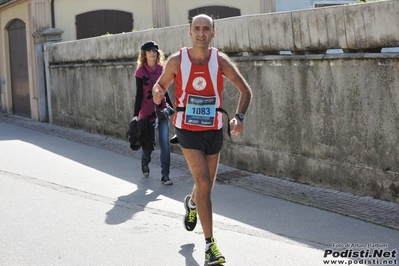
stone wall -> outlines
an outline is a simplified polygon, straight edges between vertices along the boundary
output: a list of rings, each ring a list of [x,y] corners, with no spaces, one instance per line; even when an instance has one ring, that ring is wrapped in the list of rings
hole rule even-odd
[[[217,33],[212,45],[231,55],[253,90],[254,98],[245,118],[245,130],[242,137],[230,140],[225,133],[226,142],[220,158],[223,163],[246,170],[355,193],[390,201],[399,202],[399,148],[397,144],[399,128],[399,53],[379,53],[383,47],[399,47],[399,1],[386,1],[376,3],[247,16],[219,20],[215,22]],[[124,133],[128,122],[132,117],[135,93],[135,62],[142,42],[151,39],[157,41],[167,56],[190,43],[188,36],[188,25],[179,26],[55,44],[47,47],[51,109],[50,119],[52,123],[73,127],[125,139]],[[227,80],[224,96],[224,107],[233,116],[237,104],[238,92]],[[346,53],[338,54],[324,54],[327,49],[341,49]],[[280,51],[289,51],[291,55],[280,55]]]

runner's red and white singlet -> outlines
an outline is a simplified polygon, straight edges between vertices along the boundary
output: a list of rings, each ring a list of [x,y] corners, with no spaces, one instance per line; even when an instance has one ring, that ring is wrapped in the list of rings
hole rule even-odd
[[[219,130],[223,125],[223,114],[215,110],[222,106],[222,94],[224,82],[224,77],[220,71],[218,59],[218,50],[215,48],[210,48],[210,56],[207,64],[201,65],[197,65],[192,63],[189,56],[187,47],[180,49],[180,68],[177,75],[174,79],[175,85],[175,107],[186,107],[185,112],[178,112],[174,115],[173,124],[177,128],[194,131]]]

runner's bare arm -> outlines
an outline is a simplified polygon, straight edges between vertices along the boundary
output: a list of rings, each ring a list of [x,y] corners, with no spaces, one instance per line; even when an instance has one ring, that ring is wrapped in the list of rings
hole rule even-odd
[[[159,104],[160,104],[169,86],[170,85],[177,74],[179,70],[180,62],[180,53],[178,52],[176,53],[171,55],[166,62],[164,66],[163,71],[161,75],[156,83],[153,87],[153,99],[154,103]]]
[[[235,64],[234,64],[226,54],[219,52],[219,63],[222,74],[230,80],[236,87],[240,92],[240,96],[237,108],[236,113],[241,113],[245,114],[251,101],[252,95],[252,91],[250,87],[239,71]]]
[[[230,80],[236,87],[240,91],[240,95],[237,106],[236,113],[241,113],[245,114],[251,101],[252,97],[252,90],[235,65],[229,58],[225,53],[219,52],[219,64],[222,74]],[[239,136],[243,130],[243,126],[242,122],[234,117],[230,122],[231,125],[235,125],[231,133],[233,135]]]

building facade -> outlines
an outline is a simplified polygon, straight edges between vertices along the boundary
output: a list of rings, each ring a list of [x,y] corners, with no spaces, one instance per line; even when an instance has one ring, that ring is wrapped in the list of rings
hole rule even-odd
[[[205,0],[200,3],[190,1],[166,0],[140,1],[136,0],[120,0],[116,2],[105,0],[87,0],[83,1],[71,0],[0,0],[0,108],[3,112],[25,116],[40,121],[48,121],[47,95],[43,61],[43,51],[45,43],[64,41],[70,41],[110,34],[120,34],[124,32],[138,31],[180,25],[188,23],[190,17],[200,13],[206,13],[220,19],[228,17],[290,10],[311,8],[325,5],[342,4],[357,1],[327,0],[299,0],[295,1],[283,0],[249,0],[244,2],[237,0],[219,0],[217,6],[212,0]]]
[[[84,1],[70,0],[0,0],[0,107],[3,112],[29,117],[35,120],[48,121],[47,99],[42,60],[44,43],[58,41],[68,41],[99,36],[107,34],[116,34],[125,32],[145,30],[188,23],[189,13],[215,11],[215,17],[221,18],[231,16],[232,10],[237,15],[243,15],[274,11],[274,0],[251,0],[246,2],[225,0],[219,1],[219,6],[215,6],[211,1],[203,1],[200,6],[196,3],[187,1],[165,0],[140,1],[136,0],[120,0],[116,3],[108,0],[88,0]],[[62,39],[58,37],[54,38],[54,32],[45,32],[53,28],[61,29]]]

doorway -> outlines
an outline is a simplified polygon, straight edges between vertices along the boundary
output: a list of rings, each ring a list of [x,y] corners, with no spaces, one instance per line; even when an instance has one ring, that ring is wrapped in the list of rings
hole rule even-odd
[[[29,117],[31,117],[31,111],[29,87],[28,62],[27,57],[26,32],[26,28],[25,24],[22,20],[16,19],[8,26],[9,44],[10,63],[11,77],[11,86],[12,96],[13,112],[14,114]]]

